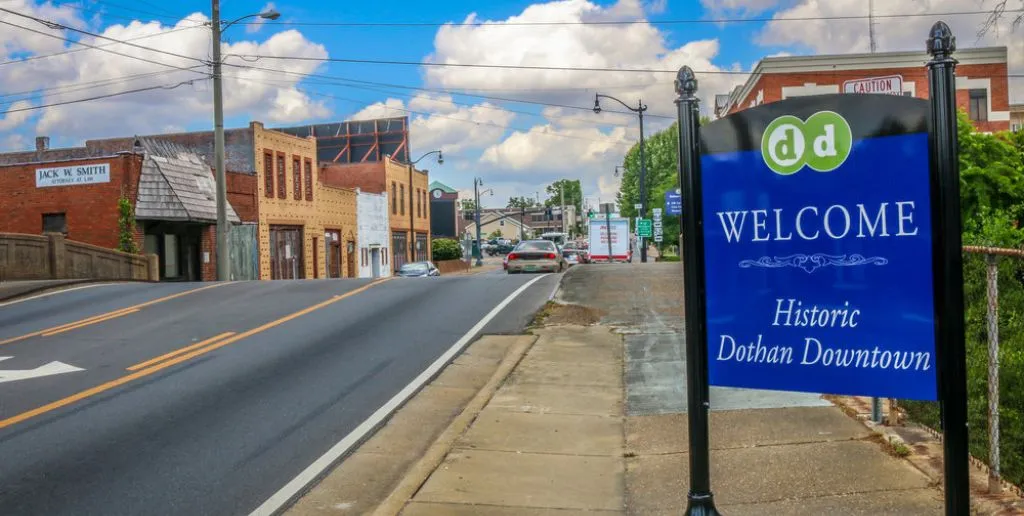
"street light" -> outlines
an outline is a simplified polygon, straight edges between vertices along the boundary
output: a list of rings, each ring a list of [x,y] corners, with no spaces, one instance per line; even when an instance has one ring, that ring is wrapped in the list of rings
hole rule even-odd
[[[425,153],[415,160],[409,163],[409,196],[410,206],[409,210],[410,222],[410,231],[411,245],[409,246],[410,252],[409,258],[411,262],[416,261],[415,253],[416,239],[414,227],[414,223],[415,219],[414,215],[413,184],[413,177],[414,165],[423,159],[430,155],[437,154],[437,163],[442,166],[444,161],[442,150],[436,150]]]
[[[212,18],[210,24],[212,31],[212,52],[214,103],[215,147],[214,151],[215,161],[217,200],[217,222],[216,245],[217,280],[226,281],[230,279],[230,254],[228,234],[226,185],[223,114],[221,36],[222,32],[234,24],[242,20],[255,17],[264,19],[275,20],[280,17],[280,13],[272,9],[264,12],[244,16],[222,25],[219,0],[212,0]]]
[[[481,229],[481,214],[480,195],[489,193],[493,196],[493,190],[489,189],[482,192],[479,191],[479,187],[483,185],[481,178],[474,178],[474,182],[475,214],[476,233],[477,251],[477,257],[476,266],[482,266],[482,252]]]
[[[645,144],[643,128],[643,115],[647,108],[639,99],[636,108],[630,106],[615,97],[601,94],[595,94],[595,99],[593,111],[597,114],[601,113],[602,109],[599,102],[600,97],[616,101],[623,106],[633,112],[637,113],[639,118],[639,128],[640,136],[639,140],[640,160],[640,199],[641,209],[639,214],[640,218],[645,218],[647,205],[646,193],[646,173]],[[646,245],[642,244],[640,250],[642,263],[647,263],[647,252]],[[618,174],[618,167],[616,167],[616,177]],[[644,243],[642,237],[640,242]]]

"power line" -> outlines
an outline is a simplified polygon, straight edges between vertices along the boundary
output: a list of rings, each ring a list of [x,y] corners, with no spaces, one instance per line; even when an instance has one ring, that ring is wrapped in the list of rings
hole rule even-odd
[[[0,104],[12,104],[21,100],[29,100],[32,96],[45,93],[52,95],[57,94],[57,95],[86,90],[98,87],[130,82],[140,79],[161,75],[179,73],[180,70],[162,70],[96,80],[85,82],[80,82],[51,87],[0,94],[0,99],[7,97],[26,95],[22,98],[6,101],[0,101]]]
[[[118,4],[107,0],[97,2],[98,4],[123,10],[124,11],[145,14],[160,18],[168,18],[181,19],[180,17],[161,8],[152,4],[148,4],[140,0],[134,0],[138,3],[145,4],[164,12],[162,14],[151,11],[143,10]]]
[[[182,82],[172,85],[153,86],[129,90],[85,98],[57,102],[36,106],[7,110],[6,114],[43,109],[48,107],[52,107],[79,103],[97,100],[160,89],[171,90],[184,85],[191,85],[198,80],[206,80],[209,78],[200,78]]]
[[[128,54],[104,48],[48,33],[2,20],[0,20],[0,24],[8,25],[48,37],[98,50],[116,55],[149,63],[176,69],[192,71],[188,68],[181,67]],[[6,10],[1,8],[0,10]]]
[[[262,59],[273,60],[296,61],[330,62],[356,64],[404,65],[413,66],[469,68],[547,71],[611,72],[676,74],[679,70],[660,69],[589,67],[575,67],[501,64],[463,63],[443,63],[423,61],[408,61],[338,58],[319,58],[300,56],[272,56],[248,54],[234,54],[240,58],[258,60]],[[848,75],[858,77],[863,76],[864,70],[816,70],[801,73],[827,73],[833,76]],[[727,70],[694,70],[697,75],[707,74],[714,75],[751,75],[751,71]],[[1024,77],[1024,74],[1007,74],[1005,75],[994,75],[990,77]]]
[[[125,40],[120,40],[80,29],[68,26],[4,8],[0,8],[1,11],[38,22],[52,29],[62,29],[71,31],[96,38],[122,44],[143,50],[145,50],[183,59],[190,60],[202,63],[207,63],[204,60],[197,58],[132,43]],[[50,35],[50,34],[22,27],[21,28],[49,36],[54,37],[86,46],[92,46],[77,41]]]
[[[381,109],[401,112],[445,119],[463,123],[478,125],[483,125],[506,129],[510,129],[530,133],[533,129],[528,129],[485,121],[476,121],[467,119],[452,117],[444,115],[388,106],[382,106]],[[633,146],[634,143],[618,140],[586,138],[578,136],[559,133],[545,132],[537,133],[547,135],[580,140],[624,146]],[[312,95],[340,100],[360,105],[366,105],[365,101],[337,96],[317,91],[295,88],[297,91]],[[246,78],[239,78],[247,81],[261,83],[266,83],[262,80]]]
[[[441,104],[448,104],[459,107],[468,108],[477,108],[525,115],[533,117],[545,118],[549,120],[556,120],[606,126],[628,127],[620,123],[602,121],[601,119],[585,119],[561,116],[555,116],[514,109],[498,105],[470,104],[434,98],[428,96],[419,98],[425,101]],[[313,83],[370,91],[412,99],[418,98],[415,95],[395,92],[380,88],[326,81],[315,82]],[[269,79],[267,80],[291,84],[292,81],[281,79],[275,80]],[[239,76],[227,76],[245,81],[246,78]],[[553,105],[546,105],[546,107],[558,107]]]
[[[864,20],[869,17],[865,15],[837,15],[828,16],[732,18],[677,19],[655,20],[642,19],[632,20],[555,21],[519,22],[486,21],[472,22],[310,22],[294,21],[266,22],[267,25],[309,26],[354,27],[442,27],[446,26],[493,27],[576,26],[619,26],[640,24],[663,25],[745,23]],[[991,11],[960,11],[958,12],[928,13],[916,13],[873,15],[874,19],[883,18],[946,17],[991,14]],[[1024,12],[1023,8],[1004,12]],[[257,24],[260,22],[242,22],[246,24]]]
[[[575,110],[592,111],[592,107],[585,107],[520,99],[516,99],[467,93],[459,91],[434,88],[417,87],[351,79],[320,74],[298,72],[255,66],[224,63],[225,66],[263,71],[307,78],[314,78],[396,88],[403,89],[463,96],[503,102],[510,102],[548,107],[556,107]],[[602,110],[602,113],[609,113],[630,116],[635,116],[635,113],[610,110]],[[661,115],[649,114],[646,116],[654,118],[675,119],[675,117]]]
[[[11,64],[21,63],[68,54],[81,52],[94,49],[100,49],[121,44],[119,40],[118,42],[109,43],[92,47],[70,49],[56,53],[31,56],[21,59],[16,59],[0,62],[0,66]],[[160,36],[204,26],[202,23],[197,25],[181,27],[176,28],[156,33],[139,36],[122,40],[126,42],[135,41]],[[75,41],[69,39],[61,38],[73,43]]]

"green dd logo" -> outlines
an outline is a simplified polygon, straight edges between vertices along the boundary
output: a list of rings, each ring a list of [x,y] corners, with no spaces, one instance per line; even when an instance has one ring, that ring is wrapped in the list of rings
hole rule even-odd
[[[762,138],[761,147],[763,159],[769,168],[780,175],[791,175],[802,169],[805,165],[818,172],[829,172],[841,166],[849,156],[852,146],[852,132],[848,123],[843,117],[833,111],[821,111],[813,114],[805,122],[792,115],[784,115],[772,121],[765,130]]]

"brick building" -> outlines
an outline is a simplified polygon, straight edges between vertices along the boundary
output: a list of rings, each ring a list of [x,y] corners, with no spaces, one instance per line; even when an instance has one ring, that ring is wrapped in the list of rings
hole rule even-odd
[[[56,149],[48,149],[48,137],[39,137],[35,151],[0,154],[0,184],[9,199],[0,222],[0,232],[36,234],[47,232],[62,232],[67,239],[112,249],[120,246],[119,203],[123,197],[132,204],[136,220],[133,233],[136,249],[159,256],[159,278],[167,280],[209,280],[215,278],[214,248],[216,212],[212,172],[199,156],[183,148],[143,139],[133,139],[124,151],[101,145]],[[237,215],[229,208],[229,219],[238,222]]]
[[[715,113],[718,117],[762,104],[799,96],[835,93],[887,93],[928,98],[929,94],[926,64],[930,57],[924,52],[879,52],[881,53],[774,57],[762,59],[754,69],[747,81],[728,94],[716,96]],[[1010,114],[1007,51],[1006,47],[957,49],[955,56],[959,63],[956,68],[957,106],[968,114],[978,129],[984,131],[1000,131],[1010,129]]]
[[[312,138],[303,138],[254,125],[254,147],[260,151],[256,158],[259,213],[258,231],[260,279],[287,279],[359,277],[359,266],[357,212],[357,195],[355,190],[326,185],[319,180],[316,164],[316,141]]]
[[[302,137],[316,138],[321,177],[325,184],[372,193],[387,193],[390,199],[389,223],[391,236],[389,247],[382,250],[388,257],[389,264],[394,271],[409,261],[429,260],[431,255],[430,246],[431,235],[430,224],[429,173],[425,170],[418,170],[409,165],[408,117],[338,122],[275,129],[282,132]]]

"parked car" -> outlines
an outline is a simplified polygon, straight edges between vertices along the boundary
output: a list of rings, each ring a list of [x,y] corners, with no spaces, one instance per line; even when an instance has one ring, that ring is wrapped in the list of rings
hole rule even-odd
[[[426,261],[421,262],[415,262],[407,263],[401,266],[397,274],[398,276],[407,277],[424,277],[441,276],[440,272],[432,262]]]
[[[503,264],[503,269],[507,271],[508,267],[508,263],[509,257],[511,253],[504,255]]]
[[[590,264],[590,259],[589,250],[581,249],[576,251],[579,257],[580,263],[586,264]]]
[[[555,243],[547,240],[529,240],[520,243],[508,256],[507,272],[511,274],[525,272],[562,272],[567,266],[564,258]]]
[[[568,267],[581,263],[578,251],[571,249],[563,249],[562,255]]]

